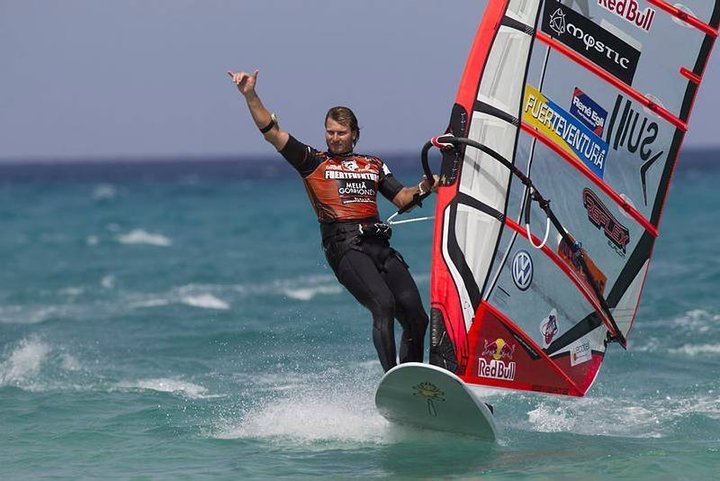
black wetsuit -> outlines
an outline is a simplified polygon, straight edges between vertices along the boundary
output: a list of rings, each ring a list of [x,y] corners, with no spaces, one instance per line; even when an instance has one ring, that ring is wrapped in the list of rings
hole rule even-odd
[[[373,319],[373,341],[383,368],[386,372],[397,364],[394,331],[394,318],[403,326],[399,357],[400,362],[422,362],[424,355],[424,338],[428,320],[416,285],[402,256],[389,246],[390,228],[379,221],[376,200],[378,191],[391,201],[403,187],[379,158],[354,154],[335,155],[315,150],[291,137],[281,153],[298,171],[302,177],[321,226],[322,242],[326,257],[338,280],[361,304],[371,311]]]

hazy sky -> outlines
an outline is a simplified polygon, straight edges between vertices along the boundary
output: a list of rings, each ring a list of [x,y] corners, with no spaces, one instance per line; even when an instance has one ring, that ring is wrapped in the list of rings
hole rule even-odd
[[[342,103],[355,109],[363,129],[359,151],[374,152],[417,151],[428,138],[444,131],[470,45],[486,2],[477,0],[0,0],[0,159],[34,158],[80,158],[156,155],[251,155],[272,153],[272,148],[262,140],[225,71],[260,68],[258,91],[268,107],[279,114],[283,127],[307,143],[323,147],[323,118],[328,107]],[[720,83],[720,60],[716,51],[707,71],[684,146],[720,145],[715,118],[720,106],[720,96],[711,90]]]

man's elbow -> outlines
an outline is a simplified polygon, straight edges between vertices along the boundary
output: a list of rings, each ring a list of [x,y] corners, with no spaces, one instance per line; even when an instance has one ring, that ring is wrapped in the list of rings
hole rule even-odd
[[[289,139],[289,134],[276,128],[262,135],[267,142],[268,142],[274,146],[277,151],[281,151],[285,146]]]

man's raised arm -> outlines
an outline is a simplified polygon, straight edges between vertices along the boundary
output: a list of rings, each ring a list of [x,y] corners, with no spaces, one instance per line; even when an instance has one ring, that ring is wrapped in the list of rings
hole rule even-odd
[[[244,96],[251,114],[256,125],[263,135],[265,139],[270,143],[279,151],[283,149],[287,143],[290,135],[279,127],[276,117],[267,110],[260,99],[255,90],[259,70],[255,70],[253,74],[242,72],[237,73],[228,71],[228,74],[239,90]]]

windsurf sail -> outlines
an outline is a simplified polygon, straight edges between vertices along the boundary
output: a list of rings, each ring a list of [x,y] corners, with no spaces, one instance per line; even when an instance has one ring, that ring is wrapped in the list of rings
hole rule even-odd
[[[434,146],[442,150],[431,271],[431,363],[448,369],[470,384],[579,396],[584,395],[596,378],[608,346],[614,342],[625,347],[639,303],[675,164],[698,88],[717,34],[720,11],[717,0],[683,0],[683,4],[652,0],[489,0],[463,73],[447,132],[425,146],[424,155]]]

